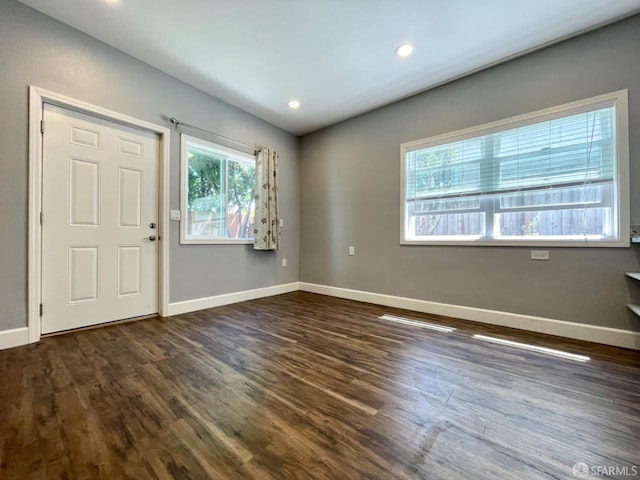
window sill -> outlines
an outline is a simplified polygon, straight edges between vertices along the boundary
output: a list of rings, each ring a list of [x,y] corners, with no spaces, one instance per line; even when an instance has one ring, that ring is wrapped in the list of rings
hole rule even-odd
[[[254,239],[181,239],[179,244],[206,245],[237,245],[254,244]]]
[[[622,240],[551,240],[547,239],[535,240],[528,239],[524,240],[492,240],[480,239],[458,240],[411,240],[401,239],[400,244],[408,246],[472,246],[495,247],[518,247],[535,248],[539,247],[598,248],[621,248],[630,247],[630,239]]]

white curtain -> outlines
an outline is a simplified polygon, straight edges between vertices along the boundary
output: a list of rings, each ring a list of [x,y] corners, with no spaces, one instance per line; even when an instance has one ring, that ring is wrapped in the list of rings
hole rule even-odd
[[[278,205],[278,154],[271,149],[263,148],[258,153],[256,162],[255,207],[254,250],[278,250],[280,243],[280,233]]]

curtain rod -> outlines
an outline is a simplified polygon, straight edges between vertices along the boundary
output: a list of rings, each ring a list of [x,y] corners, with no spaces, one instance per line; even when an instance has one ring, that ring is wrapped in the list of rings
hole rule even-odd
[[[174,125],[177,130],[180,126],[188,128],[197,130],[216,137],[222,140],[251,150],[254,155],[262,148],[261,146],[257,147],[249,145],[244,143],[224,136],[208,130],[192,125],[183,122],[172,116],[169,120],[170,123]]]

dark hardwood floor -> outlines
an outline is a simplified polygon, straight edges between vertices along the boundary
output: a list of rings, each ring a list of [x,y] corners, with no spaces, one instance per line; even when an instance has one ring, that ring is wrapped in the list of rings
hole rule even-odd
[[[183,479],[574,479],[574,464],[617,468],[598,478],[632,478],[640,463],[640,353],[631,351],[299,292],[163,319],[156,318],[45,338],[39,344],[0,351],[0,479],[86,479],[90,478]],[[582,363],[478,341],[471,336],[477,332],[592,356],[590,362]],[[444,333],[377,319],[385,312],[457,327],[456,332]]]

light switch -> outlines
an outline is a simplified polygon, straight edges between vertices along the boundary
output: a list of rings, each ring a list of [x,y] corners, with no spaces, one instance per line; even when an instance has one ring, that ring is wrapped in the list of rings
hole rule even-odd
[[[180,221],[181,219],[181,211],[179,210],[170,210],[170,220],[173,221]]]

